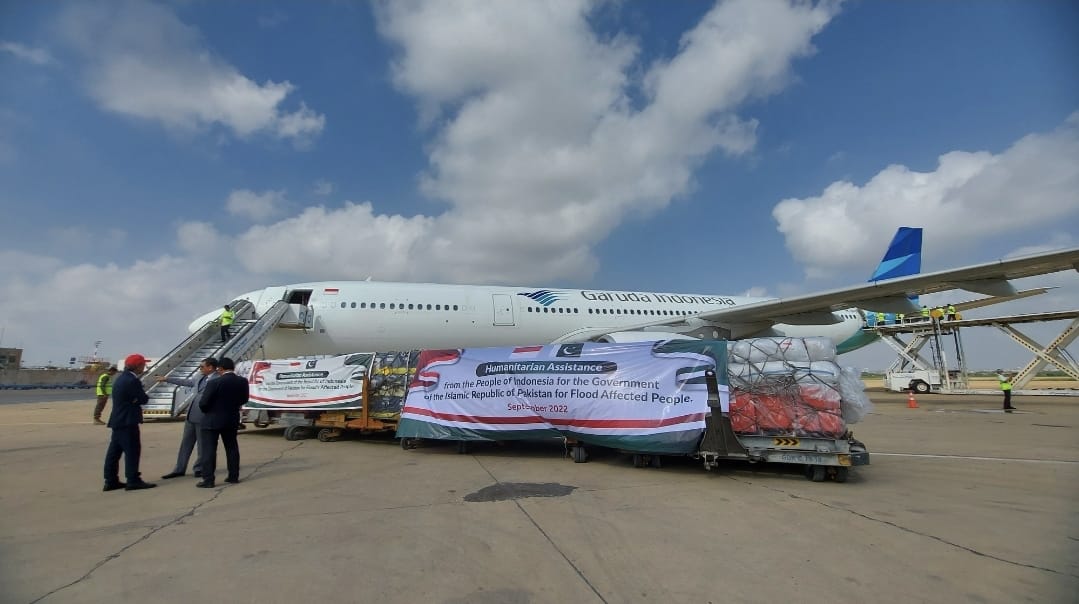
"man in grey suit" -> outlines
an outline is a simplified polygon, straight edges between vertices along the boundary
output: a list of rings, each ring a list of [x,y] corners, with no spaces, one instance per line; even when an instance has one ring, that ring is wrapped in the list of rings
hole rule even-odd
[[[185,475],[190,457],[197,444],[203,413],[198,404],[208,383],[217,377],[218,360],[212,357],[208,357],[201,362],[199,369],[201,375],[197,379],[157,377],[157,382],[164,382],[196,389],[187,411],[185,423],[177,458],[176,464],[171,472],[161,477],[165,480]],[[200,478],[203,457],[200,450],[193,467],[194,475]]]
[[[224,445],[228,472],[226,482],[231,483],[238,483],[240,458],[237,440],[237,429],[241,407],[249,400],[249,385],[247,379],[233,373],[235,366],[233,360],[224,356],[219,362],[221,373],[217,379],[209,381],[198,404],[204,414],[200,427],[199,441],[202,460],[202,481],[195,485],[200,488],[213,488],[215,484],[215,477],[218,437]]]

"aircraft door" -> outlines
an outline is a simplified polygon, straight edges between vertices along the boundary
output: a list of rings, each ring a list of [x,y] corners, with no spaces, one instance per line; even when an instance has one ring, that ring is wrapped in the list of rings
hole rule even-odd
[[[509,294],[492,294],[492,303],[494,315],[493,320],[494,325],[501,325],[510,326],[515,325],[513,310],[512,299]]]
[[[313,328],[314,318],[314,312],[309,303],[311,298],[312,290],[292,290],[286,293],[285,299],[289,304],[289,308],[278,324],[281,327],[307,330]]]

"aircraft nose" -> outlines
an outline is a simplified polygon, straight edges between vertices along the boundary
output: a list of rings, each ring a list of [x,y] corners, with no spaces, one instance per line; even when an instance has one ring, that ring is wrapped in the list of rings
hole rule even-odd
[[[222,311],[222,309],[215,309],[200,316],[190,323],[188,327],[188,333],[194,333],[200,330],[206,323],[217,319]]]

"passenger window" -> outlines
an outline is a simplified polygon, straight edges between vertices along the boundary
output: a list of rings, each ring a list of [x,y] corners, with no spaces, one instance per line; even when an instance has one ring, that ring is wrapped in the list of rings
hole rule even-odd
[[[366,309],[367,305],[366,306],[366,302],[361,302],[360,307],[362,309]]]
[[[380,307],[381,309],[385,309],[386,307],[386,303],[380,303]]]
[[[458,310],[458,305],[453,305],[453,310],[456,311]]]
[[[353,302],[351,304],[351,308],[355,308],[357,307],[357,303]]]
[[[409,304],[408,307],[409,310],[413,310],[414,309],[414,305],[413,304]]]
[[[345,302],[341,302],[341,308],[345,308],[346,307],[346,303]]]
[[[429,311],[432,310],[432,306],[431,304],[427,304],[425,309]]]

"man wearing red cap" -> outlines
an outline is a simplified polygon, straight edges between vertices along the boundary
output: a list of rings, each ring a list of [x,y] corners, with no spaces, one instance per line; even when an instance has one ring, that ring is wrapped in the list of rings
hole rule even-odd
[[[149,401],[139,376],[146,368],[146,360],[141,354],[133,354],[126,357],[124,370],[114,381],[112,389],[113,405],[108,424],[112,432],[104,463],[104,492],[123,488],[128,491],[152,488],[157,485],[142,480],[139,470],[139,464],[141,453],[141,444],[139,424],[143,423],[142,406]],[[127,483],[120,482],[118,475],[120,455],[125,457],[125,472]]]

